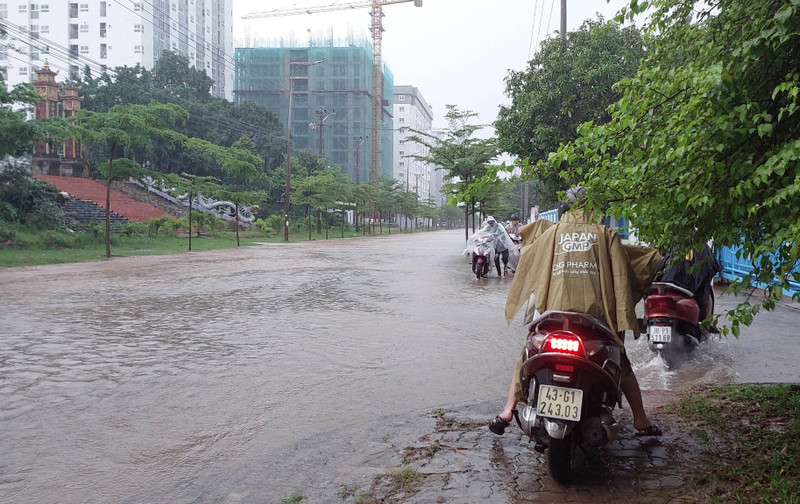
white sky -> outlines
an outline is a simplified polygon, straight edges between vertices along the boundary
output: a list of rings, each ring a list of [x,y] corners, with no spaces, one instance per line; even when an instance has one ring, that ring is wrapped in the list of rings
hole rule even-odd
[[[500,105],[510,103],[504,95],[504,78],[510,70],[523,70],[531,56],[538,51],[540,41],[558,31],[560,24],[560,0],[423,0],[423,6],[417,9],[412,2],[384,6],[383,61],[394,75],[394,84],[417,86],[434,111],[434,127],[446,127],[443,117],[446,104],[455,104],[462,110],[470,110],[479,114],[472,124],[491,124],[495,119]],[[307,7],[333,4],[368,3],[368,0],[233,0],[234,46],[240,46],[246,37],[271,39],[294,38],[301,45],[307,45],[309,34],[315,39],[323,39],[332,33],[335,38],[345,39],[350,35],[371,41],[369,8],[279,17],[270,17],[248,20],[240,19],[244,14],[297,7]],[[629,0],[567,0],[567,31],[578,29],[585,19],[595,17],[598,12],[606,19],[611,19],[618,9],[628,4]],[[478,136],[490,136],[493,130],[487,129]]]

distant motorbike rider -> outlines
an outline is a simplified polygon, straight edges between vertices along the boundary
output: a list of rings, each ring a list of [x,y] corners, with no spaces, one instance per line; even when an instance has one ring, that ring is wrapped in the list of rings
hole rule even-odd
[[[515,213],[510,216],[510,222],[505,228],[509,235],[520,237],[520,230],[521,226],[519,218]]]
[[[494,259],[495,264],[498,276],[508,276],[509,251],[513,244],[504,227],[498,224],[496,220],[493,216],[489,215],[486,220],[487,228],[485,228],[489,234],[496,236],[495,243],[495,249],[496,253]],[[501,273],[500,263],[501,259],[504,265],[503,273]]]
[[[703,320],[709,315],[713,315],[714,302],[712,288],[712,281],[714,276],[724,269],[721,263],[716,257],[709,246],[705,244],[702,250],[693,249],[676,264],[672,261],[673,256],[664,256],[657,281],[672,283],[691,291],[700,309],[699,320]]]
[[[601,224],[593,224],[591,216],[579,208],[568,211],[573,203],[580,202],[585,190],[579,187],[567,191],[568,200],[560,204],[559,213],[563,214],[558,223],[550,227],[523,249],[519,265],[508,295],[505,314],[509,324],[525,302],[534,293],[535,310],[542,314],[548,310],[572,311],[589,314],[602,320],[618,335],[622,353],[622,377],[620,386],[628,401],[633,413],[633,422],[639,436],[661,436],[661,430],[649,420],[644,409],[639,385],[624,349],[624,330],[632,330],[638,335],[639,327],[634,308],[655,275],[662,256],[653,248],[632,245],[628,253],[616,231]],[[517,402],[526,400],[519,381],[519,373],[525,357],[519,356],[504,408],[488,425],[492,432],[501,436],[510,424]]]

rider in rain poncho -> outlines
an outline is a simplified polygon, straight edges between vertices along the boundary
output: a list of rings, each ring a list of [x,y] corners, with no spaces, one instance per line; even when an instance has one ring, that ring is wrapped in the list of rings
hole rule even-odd
[[[501,271],[500,264],[501,258],[505,267],[505,274],[507,274],[507,267],[510,262],[513,270],[519,260],[519,254],[512,240],[506,231],[504,227],[497,222],[494,217],[490,215],[487,218],[482,228],[474,233],[467,242],[464,254],[469,254],[474,252],[482,245],[489,243],[493,245],[491,257],[493,257],[496,268],[499,276],[504,275]]]

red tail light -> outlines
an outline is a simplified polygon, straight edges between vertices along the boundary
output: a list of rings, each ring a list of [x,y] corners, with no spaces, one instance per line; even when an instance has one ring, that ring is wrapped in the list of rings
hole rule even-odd
[[[661,296],[652,296],[645,299],[645,309],[648,313],[655,311],[676,311],[676,303],[674,299],[669,297]]]
[[[480,256],[477,258],[477,262],[478,264],[483,263],[483,258],[484,257]]]
[[[564,333],[554,333],[546,338],[543,348],[543,352],[552,352],[576,355],[585,355],[581,340],[576,336]]]

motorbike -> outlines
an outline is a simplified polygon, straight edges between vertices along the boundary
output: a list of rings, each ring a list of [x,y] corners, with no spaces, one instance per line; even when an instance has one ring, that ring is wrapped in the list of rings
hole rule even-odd
[[[463,253],[465,255],[469,254],[471,257],[472,271],[478,279],[486,277],[491,270],[496,252],[495,249],[496,236],[488,233],[475,233],[468,241]]]
[[[642,332],[647,334],[648,344],[651,350],[661,356],[670,368],[677,367],[685,361],[707,337],[707,332],[700,328],[700,308],[691,291],[673,283],[667,282],[654,282],[645,294],[643,303],[644,307],[644,315],[642,319]]]
[[[602,321],[587,314],[558,311],[547,311],[531,323],[520,374],[520,382],[528,400],[521,411],[515,414],[517,422],[525,434],[535,442],[537,451],[545,452],[549,469],[554,479],[561,483],[568,483],[572,476],[576,450],[586,451],[591,448],[598,448],[616,439],[620,428],[613,415],[615,405],[620,405],[621,357],[621,344],[615,333]]]
[[[475,275],[476,273],[476,278],[486,277],[490,271],[493,264],[495,251],[494,246],[494,242],[490,240],[486,240],[476,244],[472,252],[472,270]]]

